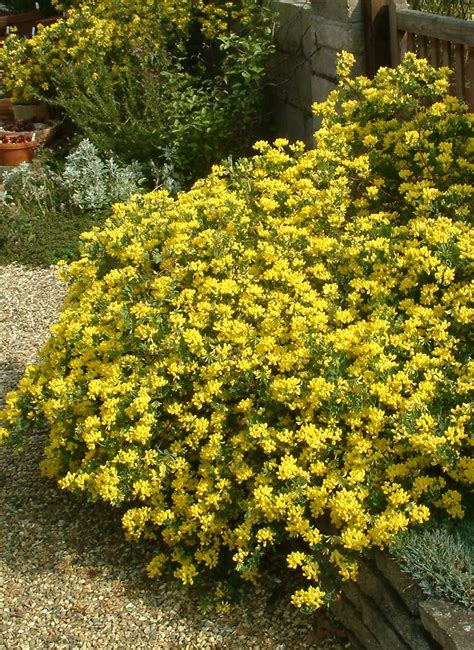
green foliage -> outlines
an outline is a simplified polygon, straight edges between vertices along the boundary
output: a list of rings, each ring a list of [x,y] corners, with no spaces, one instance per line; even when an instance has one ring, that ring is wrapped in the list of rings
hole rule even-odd
[[[99,157],[98,152],[91,143],[84,141],[61,163],[42,153],[31,165],[23,164],[7,172],[3,178],[4,191],[0,199],[0,263],[18,262],[30,265],[50,266],[62,259],[70,261],[78,256],[79,234],[104,221],[106,212],[115,201],[124,200],[141,189],[141,170],[135,165],[124,167],[112,158]]]
[[[70,293],[37,364],[28,368],[17,390],[8,395],[0,437],[20,444],[35,424],[49,425],[50,434],[41,468],[63,488],[123,508],[123,526],[130,541],[144,536],[156,543],[157,554],[147,569],[155,577],[167,564],[184,584],[197,583],[216,573],[256,581],[264,563],[284,554],[288,567],[299,572],[308,588],[295,591],[291,599],[298,607],[319,607],[333,595],[335,574],[342,580],[354,579],[359,555],[374,547],[385,547],[401,532],[441,512],[458,519],[464,516],[464,496],[474,480],[471,430],[474,365],[470,357],[472,310],[472,130],[474,118],[456,98],[447,96],[446,70],[437,71],[410,53],[398,69],[381,69],[373,80],[351,77],[353,58],[346,53],[339,60],[340,88],[318,109],[324,116],[314,152],[282,140],[256,143],[257,156],[214,168],[211,174],[175,197],[163,190],[135,197],[126,204],[116,204],[105,226],[84,234],[82,256],[65,271]]]
[[[474,5],[473,0],[411,0],[410,5],[411,8],[416,10],[459,18],[472,20],[474,17]]]
[[[87,139],[81,141],[74,151],[70,152],[66,158],[60,181],[71,205],[84,211],[96,211],[109,208],[113,203],[127,200],[131,195],[140,191],[140,187],[144,181],[140,165],[134,160],[128,165],[124,166],[112,157],[107,158],[100,155],[98,149]]]
[[[451,601],[462,605],[468,608],[474,608],[474,521],[470,519],[463,522],[455,527],[444,525],[434,529],[430,528],[404,533],[390,548],[391,554],[403,570],[413,577],[428,597]]]
[[[44,214],[42,209],[37,205],[20,205],[4,204],[0,203],[0,266],[16,262],[26,266],[39,266],[48,267],[62,260],[71,261],[79,257],[79,237],[82,232],[102,223],[107,215],[101,213],[73,212],[69,211],[66,213],[49,211]]]
[[[267,37],[250,39],[233,34],[219,41],[220,73],[211,78],[201,70],[185,71],[186,62],[170,58],[162,54],[147,56],[146,52],[135,52],[117,82],[109,66],[99,59],[89,62],[78,62],[68,69],[59,71],[53,78],[58,89],[57,102],[86,136],[102,151],[112,151],[126,161],[139,160],[146,163],[152,161],[157,168],[171,166],[176,181],[183,185],[208,172],[213,162],[230,154],[242,154],[253,140],[260,125],[263,98],[262,83],[265,61],[270,50]]]

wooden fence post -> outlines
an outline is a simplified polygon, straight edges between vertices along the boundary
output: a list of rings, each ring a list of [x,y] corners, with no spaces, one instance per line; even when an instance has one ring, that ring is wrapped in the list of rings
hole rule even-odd
[[[399,65],[401,61],[400,50],[400,46],[399,42],[397,24],[396,9],[396,5],[394,0],[389,0],[389,13],[390,35],[390,40],[391,62],[392,67]]]
[[[366,71],[368,76],[372,78],[380,67],[385,66],[390,66],[391,62],[390,51],[389,3],[389,0],[364,0],[365,35],[366,47]]]
[[[397,17],[396,13],[397,9],[407,9],[408,7],[406,0],[389,0],[389,22],[391,65],[394,67],[400,64],[402,56],[401,55],[397,24]],[[407,47],[406,41],[406,37],[404,37],[405,41],[402,45],[405,52]]]
[[[365,35],[366,47],[366,72],[369,77],[373,77],[379,68],[383,66],[394,66],[400,64],[400,55],[398,47],[398,38],[396,26],[396,9],[408,9],[407,0],[364,0]]]

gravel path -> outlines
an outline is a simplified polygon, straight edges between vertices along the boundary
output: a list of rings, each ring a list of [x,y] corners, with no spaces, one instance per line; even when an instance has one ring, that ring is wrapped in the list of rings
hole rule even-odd
[[[148,580],[142,570],[154,551],[147,543],[132,545],[124,541],[118,513],[98,504],[87,504],[55,488],[54,484],[39,475],[38,464],[44,439],[39,435],[33,437],[24,454],[16,454],[6,447],[0,447],[0,649],[60,648],[75,649],[195,648],[258,649],[348,648],[343,640],[321,640],[314,618],[305,617],[264,586],[246,597],[240,606],[225,614],[205,613],[196,595],[167,583]],[[0,268],[0,396],[17,381],[25,364],[34,360],[36,350],[44,341],[64,297],[64,287],[54,278],[54,269],[28,269],[13,265]],[[324,627],[325,619],[319,619],[319,631]]]

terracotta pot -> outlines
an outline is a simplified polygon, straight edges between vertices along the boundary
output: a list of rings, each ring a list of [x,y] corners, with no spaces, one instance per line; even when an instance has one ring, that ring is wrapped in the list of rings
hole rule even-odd
[[[29,141],[31,142],[15,143],[0,143],[0,165],[5,166],[16,166],[24,162],[30,162],[32,161],[37,143],[36,141]]]
[[[49,119],[49,114],[48,107],[45,105],[13,104],[13,110],[15,121],[20,121],[35,120],[40,121]]]

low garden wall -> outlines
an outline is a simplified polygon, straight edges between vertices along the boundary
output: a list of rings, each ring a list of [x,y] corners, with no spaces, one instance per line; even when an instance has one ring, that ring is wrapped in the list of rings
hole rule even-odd
[[[343,49],[352,52],[357,58],[356,74],[363,74],[365,70],[365,39],[362,0],[274,0],[273,7],[277,15],[276,41],[277,51],[272,64],[271,73],[273,109],[276,116],[276,131],[278,136],[287,137],[291,140],[302,140],[311,147],[313,141],[313,133],[319,126],[320,118],[314,118],[311,107],[314,102],[323,101],[337,85],[335,65],[337,52]]]
[[[362,563],[357,584],[351,583],[346,585],[342,598],[333,608],[334,615],[352,634],[358,643],[368,650],[435,650],[441,648],[445,650],[472,650],[474,646],[474,612],[449,602],[427,599],[412,579],[400,570],[396,563],[384,554],[379,552],[372,563]]]

